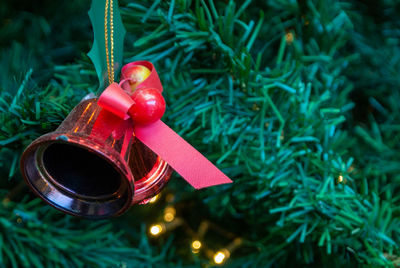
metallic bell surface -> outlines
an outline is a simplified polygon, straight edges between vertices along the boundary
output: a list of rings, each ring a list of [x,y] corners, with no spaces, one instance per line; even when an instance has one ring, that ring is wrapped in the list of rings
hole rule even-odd
[[[121,215],[132,205],[145,201],[160,192],[169,179],[173,169],[163,160],[132,135],[114,133],[106,138],[101,138],[101,130],[93,127],[102,109],[97,103],[97,98],[91,99],[85,99],[74,108],[67,117],[55,131],[42,136],[31,143],[26,149],[21,158],[21,169],[23,176],[28,184],[38,196],[54,207],[66,213],[87,218],[98,219]],[[122,148],[124,144],[128,144],[127,148]]]

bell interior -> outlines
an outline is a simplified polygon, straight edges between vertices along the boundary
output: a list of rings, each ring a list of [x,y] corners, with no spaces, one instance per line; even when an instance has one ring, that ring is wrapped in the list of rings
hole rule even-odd
[[[132,201],[134,187],[126,177],[124,168],[99,151],[92,148],[97,147],[102,145],[84,144],[79,140],[64,142],[56,140],[48,140],[45,135],[43,139],[30,145],[24,153],[21,161],[25,178],[32,188],[40,197],[53,206],[63,211],[73,215],[94,219],[100,219],[119,215],[128,209]],[[115,157],[120,156],[117,153]]]
[[[63,143],[53,143],[46,148],[43,153],[43,163],[46,170],[54,181],[65,190],[87,198],[95,198],[101,196],[109,196],[117,192],[121,185],[121,177],[117,170],[107,161],[99,156],[83,148]]]

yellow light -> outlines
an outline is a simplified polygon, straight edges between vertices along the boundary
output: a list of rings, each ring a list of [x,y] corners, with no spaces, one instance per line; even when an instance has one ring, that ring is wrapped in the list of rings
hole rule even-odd
[[[285,38],[287,43],[290,44],[293,42],[294,38],[294,37],[292,32],[288,32],[287,34],[286,32]]]
[[[155,203],[159,198],[160,194],[159,194],[157,195],[156,195],[150,199],[149,203]]]
[[[192,243],[192,248],[196,250],[199,250],[200,249],[202,245],[200,241],[198,240],[194,240]]]
[[[173,221],[175,216],[171,213],[165,213],[164,215],[164,219],[166,222],[170,222]]]
[[[174,220],[176,213],[176,211],[174,207],[168,206],[170,207],[166,207],[164,211],[164,219],[166,222],[170,222]]]
[[[226,257],[225,253],[221,251],[218,251],[214,256],[213,258],[215,263],[218,264],[222,264],[224,261]]]
[[[339,175],[338,180],[339,183],[343,182],[343,176],[341,175]]]
[[[162,226],[159,224],[154,224],[156,225],[152,225],[150,228],[150,231],[151,235],[156,236],[160,234],[163,230]]]

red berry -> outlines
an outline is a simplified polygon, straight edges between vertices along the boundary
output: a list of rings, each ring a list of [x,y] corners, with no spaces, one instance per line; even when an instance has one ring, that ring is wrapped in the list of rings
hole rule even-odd
[[[137,86],[147,78],[148,78],[151,73],[151,71],[146,67],[142,65],[133,65],[128,68],[124,69],[122,73],[122,79],[129,79],[129,82],[132,92],[136,89]]]
[[[142,89],[139,89],[134,92],[131,97],[135,103],[129,111],[130,116],[135,123],[144,125],[152,123],[160,119],[163,115],[165,111],[166,106],[165,101],[161,93],[157,89],[151,88],[146,88]]]

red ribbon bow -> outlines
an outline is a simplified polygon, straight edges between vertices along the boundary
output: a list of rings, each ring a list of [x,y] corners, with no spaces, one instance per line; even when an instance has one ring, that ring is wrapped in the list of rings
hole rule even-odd
[[[128,137],[134,132],[135,136],[143,143],[164,160],[190,184],[197,189],[228,183],[233,183],[230,179],[200,153],[164,123],[160,120],[147,125],[134,124],[132,130],[132,121],[128,120],[131,116],[130,112],[135,103],[128,93],[130,89],[123,88],[127,79],[124,74],[126,69],[135,65],[142,65],[148,68],[151,72],[148,78],[137,86],[135,90],[146,88],[154,88],[162,92],[162,86],[157,73],[154,67],[150,62],[144,61],[138,61],[127,64],[123,67],[120,85],[113,83],[107,87],[98,100],[98,104],[106,110],[118,118],[109,118],[108,126],[101,126],[114,128],[116,125],[122,125],[123,129],[118,132],[122,133],[126,133]],[[121,151],[125,153],[126,147]],[[121,120],[125,121],[121,124]]]

